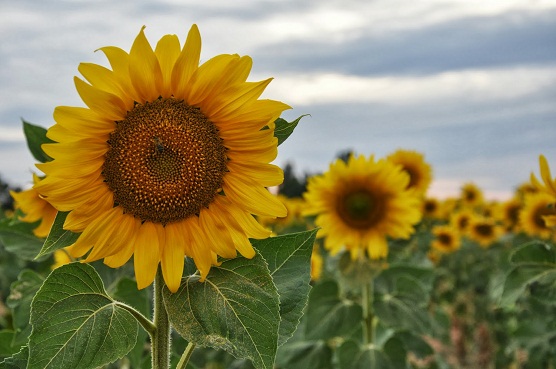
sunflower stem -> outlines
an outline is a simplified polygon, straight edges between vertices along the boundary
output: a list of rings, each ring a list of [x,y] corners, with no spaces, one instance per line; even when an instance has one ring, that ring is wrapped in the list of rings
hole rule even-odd
[[[151,337],[152,369],[169,369],[170,347],[170,324],[167,312],[163,300],[162,292],[165,285],[161,270],[159,267],[154,282],[154,323],[155,329]]]
[[[190,342],[189,342],[177,365],[175,369],[185,369],[196,345],[194,343]]]
[[[374,323],[375,318],[373,310],[374,284],[374,277],[369,282],[362,285],[362,297],[363,319],[363,341],[365,345],[374,344]]]
[[[147,318],[144,315],[134,308],[124,303],[115,300],[114,305],[115,305],[124,309],[131,313],[142,327],[143,327],[148,334],[152,337],[152,336],[156,330],[156,326]]]

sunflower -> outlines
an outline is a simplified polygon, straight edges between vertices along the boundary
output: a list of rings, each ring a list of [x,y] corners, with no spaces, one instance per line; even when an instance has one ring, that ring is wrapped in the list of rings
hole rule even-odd
[[[400,167],[387,160],[376,161],[372,155],[369,159],[362,156],[350,156],[347,163],[340,159],[331,164],[328,171],[323,174],[309,178],[307,192],[303,195],[307,203],[304,215],[316,215],[315,224],[320,227],[319,237],[326,237],[324,242],[325,248],[336,254],[345,246],[354,261],[366,253],[372,259],[387,257],[388,249],[386,237],[397,238],[408,238],[414,231],[413,225],[421,219],[420,200],[414,191],[408,190],[409,176]]]
[[[51,267],[52,271],[53,270],[67,264],[72,262],[73,260],[71,256],[71,250],[72,246],[65,248],[56,250],[53,255],[54,259],[54,263]]]
[[[433,219],[438,219],[442,216],[442,212],[441,203],[438,199],[431,197],[427,197],[429,198],[425,198],[422,202],[422,211],[424,218]]]
[[[11,196],[14,198],[16,208],[20,209],[25,215],[24,217],[20,217],[20,220],[25,222],[32,223],[36,222],[40,220],[40,224],[33,230],[34,235],[40,238],[46,238],[48,235],[56,217],[57,211],[51,204],[42,198],[34,188],[29,189],[21,192],[10,191]],[[37,184],[42,180],[35,174],[33,174],[33,183]]]
[[[540,167],[541,177],[544,183],[544,185],[539,182],[532,172],[531,174],[531,182],[534,187],[541,191],[549,194],[556,198],[556,178],[552,178],[548,162],[544,156],[540,154],[539,159],[539,163]]]
[[[432,167],[424,160],[424,155],[416,151],[400,149],[387,156],[388,160],[396,164],[401,165],[404,171],[408,173],[410,180],[407,186],[408,189],[412,189],[422,196],[425,195],[432,180]]]
[[[153,50],[141,29],[128,53],[116,47],[101,47],[112,69],[93,64],[80,64],[79,69],[86,81],[75,77],[76,88],[87,108],[58,106],[53,113],[56,123],[46,134],[57,143],[43,145],[43,150],[55,160],[37,166],[48,176],[34,188],[60,211],[69,212],[63,228],[75,232],[82,232],[71,251],[74,257],[86,256],[85,263],[101,259],[110,267],[120,267],[133,256],[135,274],[139,290],[151,284],[160,263],[165,282],[173,293],[179,287],[184,265],[184,255],[193,258],[203,281],[219,257],[234,258],[238,252],[249,259],[256,254],[247,238],[266,238],[270,233],[257,223],[252,214],[285,217],[287,208],[264,187],[279,185],[283,180],[283,171],[270,163],[277,156],[277,140],[274,136],[274,122],[288,106],[280,101],[258,99],[271,80],[246,83],[252,64],[251,57],[225,54],[214,57],[199,66],[201,39],[197,26],[193,24],[182,49],[177,35],[164,35]]]
[[[490,246],[499,239],[503,232],[502,227],[496,223],[494,219],[480,216],[475,216],[471,218],[469,226],[468,237],[472,240],[478,243],[481,247],[486,248]]]
[[[480,188],[476,185],[472,183],[465,183],[461,188],[461,193],[460,198],[464,206],[470,207],[474,207],[483,203],[483,194]]]
[[[435,237],[431,244],[432,249],[436,250],[442,253],[450,253],[455,251],[460,248],[461,242],[460,236],[457,230],[453,227],[449,225],[442,225],[440,226],[435,226],[432,228],[432,232]]]
[[[554,205],[554,198],[550,195],[541,191],[540,193],[530,195],[526,197],[524,205],[519,215],[519,224],[522,230],[527,234],[531,236],[537,236],[547,240],[555,236],[552,227],[556,218],[556,209]]]
[[[466,235],[469,229],[469,226],[474,215],[472,211],[468,209],[462,209],[454,213],[450,218],[450,224],[462,235]]]
[[[517,196],[503,202],[498,209],[496,216],[502,223],[507,231],[516,231],[519,221],[519,214],[522,207],[523,203]]]
[[[322,274],[324,261],[319,248],[318,245],[314,245],[312,252],[311,259],[311,268],[310,273],[312,282],[313,281],[317,281],[321,278]]]

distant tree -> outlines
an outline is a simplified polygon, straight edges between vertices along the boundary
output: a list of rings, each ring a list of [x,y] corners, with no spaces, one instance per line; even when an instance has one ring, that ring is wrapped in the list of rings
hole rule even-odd
[[[0,206],[2,211],[2,215],[6,210],[14,210],[14,201],[10,194],[10,190],[15,190],[19,192],[20,188],[12,188],[6,181],[5,183],[1,177],[0,178]]]
[[[283,169],[284,173],[284,179],[283,183],[279,187],[279,193],[287,197],[293,198],[296,197],[302,197],[302,195],[306,189],[308,176],[306,173],[303,178],[299,178],[296,176],[293,164],[287,163]]]

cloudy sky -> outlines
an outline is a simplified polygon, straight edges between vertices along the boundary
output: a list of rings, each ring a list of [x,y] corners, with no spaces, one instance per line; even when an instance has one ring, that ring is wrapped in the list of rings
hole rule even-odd
[[[163,34],[177,34],[183,42],[192,23],[198,23],[203,40],[202,61],[222,52],[253,56],[254,65],[250,80],[275,77],[263,97],[285,101],[294,108],[283,116],[289,120],[308,113],[292,137],[280,147],[277,163],[293,162],[298,173],[313,173],[325,170],[338,153],[350,149],[362,154],[384,156],[400,148],[420,151],[433,167],[435,180],[430,192],[439,197],[457,194],[462,183],[475,182],[492,198],[505,198],[534,171],[538,173],[538,155],[543,152],[556,171],[556,0],[328,0],[138,1],[86,0],[0,0],[0,176],[11,184],[24,185],[30,182],[35,163],[26,148],[20,118],[47,127],[53,124],[52,113],[57,105],[83,106],[73,86],[73,78],[81,61],[107,65],[102,54],[93,52],[101,46],[113,45],[128,50],[142,25],[147,25],[146,34],[153,46]]]

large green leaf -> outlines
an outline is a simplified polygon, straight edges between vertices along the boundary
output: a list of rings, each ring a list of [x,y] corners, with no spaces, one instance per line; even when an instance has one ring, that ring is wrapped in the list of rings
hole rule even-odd
[[[24,260],[34,260],[44,241],[33,235],[33,229],[37,227],[38,223],[28,223],[20,221],[14,218],[5,218],[0,220],[0,242],[5,248],[9,252],[16,254],[20,258]]]
[[[347,340],[338,349],[337,354],[340,369],[367,369],[371,368],[382,369],[400,369],[394,367],[387,355],[381,350],[372,345],[362,346],[351,340]]]
[[[35,159],[42,163],[53,160],[42,150],[41,145],[45,143],[50,143],[55,142],[46,137],[47,130],[45,128],[23,121],[23,129],[26,139],[28,147],[31,153]]]
[[[277,369],[332,369],[332,351],[331,347],[327,345],[325,341],[302,341],[280,346],[276,364]]]
[[[415,274],[406,272],[398,271],[391,269],[380,274],[375,281],[375,290],[373,306],[376,314],[385,326],[398,329],[407,329],[421,333],[425,332],[431,328],[431,323],[426,310],[427,303],[429,299],[430,288],[422,279],[418,279]]]
[[[29,354],[29,350],[27,346],[23,346],[19,352],[3,360],[0,364],[0,369],[26,369],[27,367],[28,358]]]
[[[31,323],[33,327],[29,342],[30,355],[28,369],[96,368],[116,360],[124,356],[135,346],[139,326],[133,316],[107,295],[102,282],[94,268],[87,264],[71,263],[55,269],[47,278],[33,300],[31,311]]]
[[[280,315],[279,340],[277,344],[281,345],[289,339],[297,328],[307,302],[310,289],[310,273],[311,265],[310,261],[317,230],[309,231],[268,238],[263,240],[253,240],[253,245],[268,263],[269,270],[280,297]]]
[[[10,293],[7,299],[6,305],[12,310],[13,322],[14,328],[17,329],[18,340],[24,343],[27,341],[27,337],[30,333],[31,329],[30,322],[30,317],[31,303],[36,293],[39,289],[44,281],[43,277],[37,273],[29,269],[25,269],[18,275],[18,280],[12,283]]]
[[[49,234],[46,239],[37,257],[38,258],[44,255],[49,254],[57,250],[71,245],[75,243],[78,238],[80,234],[65,230],[63,228],[64,223],[69,212],[58,212]]]
[[[249,260],[241,257],[224,261],[217,267],[213,267],[204,282],[199,282],[199,275],[192,275],[186,278],[176,293],[172,293],[166,288],[162,291],[170,320],[176,331],[188,341],[203,346],[208,346],[218,349],[224,349],[235,356],[252,359],[255,367],[269,369],[273,367],[277,348],[279,321],[279,297],[266,263],[258,253],[253,259]]]
[[[15,335],[16,331],[4,329],[0,331],[0,358],[7,357],[12,355],[17,352],[20,348],[19,346],[14,346]]]
[[[523,245],[510,255],[510,261],[513,267],[506,277],[500,303],[501,305],[505,306],[513,304],[517,299],[523,295],[527,287],[535,282],[547,284],[553,284],[556,280],[556,250],[554,246],[536,241]]]
[[[301,119],[307,115],[302,115],[293,121],[289,122],[281,118],[275,119],[275,127],[274,136],[278,138],[278,145],[282,144],[293,132],[296,127]]]
[[[347,336],[355,330],[359,328],[362,320],[362,309],[360,305],[356,304],[350,300],[340,298],[338,285],[335,281],[329,280],[316,284],[313,288],[310,293],[306,317],[305,338],[313,340],[324,339],[324,340],[339,336]]]

